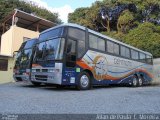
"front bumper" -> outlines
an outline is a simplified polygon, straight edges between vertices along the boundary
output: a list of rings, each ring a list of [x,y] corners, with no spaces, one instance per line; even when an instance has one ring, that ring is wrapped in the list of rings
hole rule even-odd
[[[31,81],[43,83],[48,83],[61,85],[62,83],[62,77],[60,76],[63,76],[59,73],[55,73],[41,72],[35,72],[37,73],[32,73],[31,76]]]
[[[26,82],[30,81],[29,76],[27,75],[13,75],[13,77],[16,82],[23,81],[28,81]]]

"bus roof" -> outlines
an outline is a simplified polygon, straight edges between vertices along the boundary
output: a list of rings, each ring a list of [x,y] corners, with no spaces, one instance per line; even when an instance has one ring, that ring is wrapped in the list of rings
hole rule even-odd
[[[108,36],[107,36],[95,31],[88,28],[87,29],[89,30],[87,31],[96,35],[107,39],[120,44],[133,49],[144,53],[152,56],[152,54],[148,52],[144,51],[132,46],[119,41]],[[84,30],[87,28],[85,27],[77,24],[71,23],[66,23],[64,24],[63,24],[50,28],[46,30],[41,33],[42,34],[51,30],[54,29],[61,27],[70,26],[70,27],[74,27]]]

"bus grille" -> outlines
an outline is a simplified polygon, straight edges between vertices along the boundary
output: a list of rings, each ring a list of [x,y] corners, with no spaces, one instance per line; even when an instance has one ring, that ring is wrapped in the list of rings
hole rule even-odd
[[[35,79],[38,80],[43,81],[47,81],[47,78],[49,78],[45,75],[35,75]]]

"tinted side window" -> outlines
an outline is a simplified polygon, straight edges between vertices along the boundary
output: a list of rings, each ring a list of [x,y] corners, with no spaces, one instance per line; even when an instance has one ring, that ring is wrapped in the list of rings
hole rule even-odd
[[[35,44],[36,40],[31,40],[27,41],[24,48],[26,48],[24,49],[30,48]]]
[[[97,43],[98,47],[97,45],[98,50],[105,51],[105,41],[103,39],[99,38],[97,38]]]
[[[149,64],[153,64],[152,57],[153,56],[147,55],[146,58],[146,62]]]
[[[125,47],[123,46],[120,47],[121,51],[121,56],[125,57]]]
[[[130,49],[129,48],[125,48],[125,53],[127,58],[130,58]]]
[[[146,56],[145,58],[145,54],[140,52],[140,60],[141,62],[145,62]]]
[[[115,43],[114,46],[114,53],[118,55],[119,55],[119,45]]]
[[[102,39],[97,37],[98,36],[95,36],[91,34],[89,36],[89,46],[92,48],[97,49],[103,51],[105,51],[105,40]]]
[[[124,46],[121,46],[121,56],[125,57],[130,58],[130,49]]]
[[[97,44],[97,37],[93,35],[90,34],[89,37],[89,45],[91,48],[98,49]]]
[[[138,52],[134,50],[131,50],[131,58],[135,60],[138,60],[139,59]]]
[[[69,27],[68,31],[70,31],[68,33],[70,37],[72,37],[76,39],[79,39],[85,41],[85,31],[75,28]]]
[[[40,34],[39,40],[40,42],[43,41],[47,40],[51,38],[61,36],[62,34],[62,30],[64,29],[60,28],[56,28],[56,29],[51,30],[42,34]]]
[[[113,53],[117,55],[119,55],[119,45],[113,42],[109,41],[107,41],[107,50],[109,53]]]
[[[114,53],[114,46],[113,42],[109,41],[107,41],[107,51],[110,53]]]

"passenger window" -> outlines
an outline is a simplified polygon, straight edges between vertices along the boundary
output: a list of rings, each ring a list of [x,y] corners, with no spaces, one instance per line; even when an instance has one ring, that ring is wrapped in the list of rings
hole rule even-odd
[[[68,33],[70,37],[72,37],[76,39],[79,39],[85,41],[85,31],[75,28],[69,27],[68,31],[70,31]]]
[[[121,46],[121,56],[128,58],[130,58],[130,49],[124,46]]]
[[[114,46],[114,53],[117,55],[119,55],[119,45],[115,43]]]
[[[145,54],[140,52],[140,61],[143,62],[147,62],[145,61],[146,59]]]
[[[132,49],[131,50],[131,58],[135,60],[138,60],[139,59],[138,52]]]
[[[97,37],[98,36],[95,36],[91,34],[89,36],[89,45],[90,47],[98,50],[105,51],[105,40],[102,39]]]
[[[148,55],[147,54],[146,59],[147,63],[149,64],[153,64],[152,60],[152,56]]]
[[[113,42],[109,41],[107,41],[107,51],[110,53],[114,53],[114,47]]]

